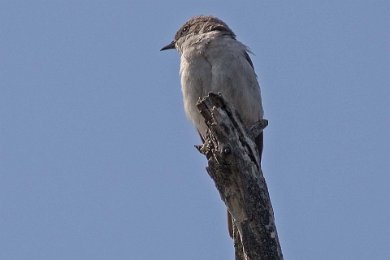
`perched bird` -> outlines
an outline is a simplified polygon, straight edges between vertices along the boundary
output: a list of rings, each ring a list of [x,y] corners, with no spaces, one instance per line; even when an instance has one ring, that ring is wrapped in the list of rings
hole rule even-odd
[[[203,140],[206,135],[207,127],[196,106],[198,99],[204,97],[210,92],[221,93],[225,100],[235,108],[239,114],[245,126],[250,127],[263,118],[263,112],[260,87],[258,83],[253,64],[248,54],[249,50],[246,46],[236,39],[236,35],[233,32],[224,22],[217,18],[212,16],[195,16],[187,21],[176,33],[174,40],[169,44],[162,48],[161,51],[171,49],[175,49],[179,52],[181,61],[180,65],[181,87],[183,96],[185,113],[192,122]],[[261,161],[261,157],[263,146],[263,135],[262,133],[255,139]],[[232,223],[230,214],[228,213],[229,232],[232,237]]]

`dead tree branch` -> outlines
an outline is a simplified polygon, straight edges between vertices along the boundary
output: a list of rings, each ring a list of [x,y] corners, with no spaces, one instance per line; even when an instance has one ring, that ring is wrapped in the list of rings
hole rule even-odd
[[[198,102],[197,106],[200,112],[204,117],[209,130],[203,145],[198,147],[199,151],[207,156],[208,162],[207,172],[214,181],[222,199],[226,205],[233,218],[236,232],[235,236],[236,259],[257,260],[282,260],[283,258],[275,224],[273,211],[266,183],[262,173],[258,153],[253,138],[259,134],[267,126],[267,121],[263,119],[249,129],[245,128],[238,114],[224,100],[221,95],[211,94]]]

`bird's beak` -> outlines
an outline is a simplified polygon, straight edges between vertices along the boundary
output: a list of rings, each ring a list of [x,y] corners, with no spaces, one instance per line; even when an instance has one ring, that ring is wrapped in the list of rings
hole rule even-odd
[[[171,43],[167,45],[160,49],[162,50],[159,51],[162,51],[170,49],[175,49],[175,41],[172,41]]]

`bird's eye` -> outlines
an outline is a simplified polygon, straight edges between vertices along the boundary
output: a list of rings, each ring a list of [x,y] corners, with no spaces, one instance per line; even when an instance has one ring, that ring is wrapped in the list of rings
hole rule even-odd
[[[182,34],[186,33],[188,31],[189,27],[188,26],[184,26],[186,27],[183,27],[182,32]]]

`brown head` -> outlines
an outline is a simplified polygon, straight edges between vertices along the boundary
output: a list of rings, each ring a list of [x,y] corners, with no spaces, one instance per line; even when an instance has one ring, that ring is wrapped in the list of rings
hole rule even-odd
[[[221,33],[221,35],[226,35],[231,37],[235,39],[235,35],[231,29],[221,20],[215,17],[211,16],[195,16],[189,20],[176,32],[174,40],[169,44],[163,47],[160,51],[171,49],[175,49],[177,47],[176,45],[179,41],[184,40],[188,37],[193,35],[197,35],[214,31],[217,31]]]

